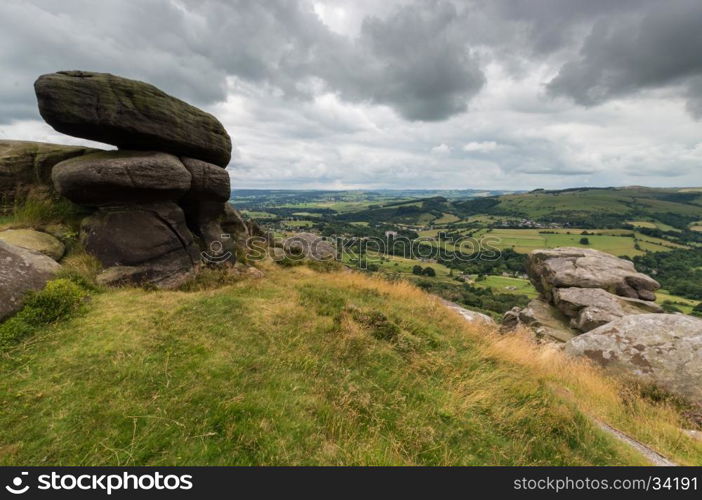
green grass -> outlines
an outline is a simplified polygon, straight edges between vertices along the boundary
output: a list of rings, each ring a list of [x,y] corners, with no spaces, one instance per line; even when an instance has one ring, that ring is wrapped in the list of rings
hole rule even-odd
[[[661,304],[668,302],[672,303],[675,307],[685,314],[690,314],[692,310],[698,303],[698,301],[693,300],[678,296],[670,294],[667,290],[660,289],[656,291],[656,303]]]
[[[392,283],[355,273],[318,273],[300,266],[292,268],[266,268],[267,278],[196,292],[151,292],[129,288],[94,294],[87,312],[50,325],[0,357],[0,465],[313,465],[402,465],[536,465],[645,464],[644,460],[594,426],[585,415],[592,414],[626,431],[682,463],[702,463],[702,445],[679,432],[683,418],[671,407],[622,394],[622,387],[590,365],[541,348],[520,336],[500,336],[481,325],[471,325],[430,296],[403,282]]]
[[[36,227],[49,224],[58,223],[65,224],[74,229],[77,230],[80,224],[80,220],[87,214],[86,210],[64,198],[54,199],[47,196],[36,196],[15,203],[12,215],[6,217],[0,218],[0,226],[13,227]]]

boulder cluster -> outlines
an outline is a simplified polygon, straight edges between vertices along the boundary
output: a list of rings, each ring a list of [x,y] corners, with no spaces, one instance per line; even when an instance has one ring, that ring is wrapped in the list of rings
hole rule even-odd
[[[636,271],[633,263],[596,250],[564,247],[563,248],[535,250],[527,257],[527,269],[530,280],[541,295],[522,309],[515,308],[505,314],[502,329],[507,332],[519,325],[529,326],[541,340],[563,342],[565,351],[573,355],[585,356],[615,372],[629,376],[648,384],[654,384],[702,405],[702,387],[699,383],[702,378],[702,320],[681,314],[667,314],[654,302],[659,284],[652,278]]]
[[[234,242],[221,225],[231,224],[236,215],[227,202],[230,196],[230,182],[226,170],[231,154],[231,140],[221,123],[211,115],[163,92],[152,85],[107,74],[78,71],[66,71],[40,76],[34,84],[40,113],[46,122],[59,132],[116,146],[116,151],[83,150],[50,166],[50,178],[56,192],[74,203],[90,209],[93,213],[82,221],[81,239],[87,251],[98,259],[105,269],[98,279],[105,284],[138,283],[162,287],[178,286],[195,272],[201,261],[201,252],[214,259],[234,256]]]

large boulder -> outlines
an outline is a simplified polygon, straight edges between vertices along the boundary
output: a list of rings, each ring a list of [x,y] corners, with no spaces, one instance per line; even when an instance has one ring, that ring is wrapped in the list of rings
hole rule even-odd
[[[569,287],[567,288],[557,288],[552,291],[554,305],[564,314],[570,318],[570,326],[582,332],[586,332],[624,316],[636,314],[663,313],[663,309],[653,302],[618,296],[599,288],[589,288]]]
[[[0,203],[12,203],[16,197],[25,195],[30,188],[35,185],[51,186],[51,174],[53,166],[67,159],[99,151],[100,150],[79,146],[69,146],[47,143],[24,141],[0,140]]]
[[[502,322],[502,332],[510,331],[521,325],[528,327],[535,333],[538,339],[547,341],[566,342],[580,333],[569,326],[569,318],[562,314],[559,310],[542,298],[535,298],[529,302],[525,308],[514,307],[504,315]]]
[[[86,155],[61,162],[54,167],[52,177],[55,188],[59,193],[75,203],[94,206],[131,203],[144,203],[179,200],[191,187],[191,174],[178,157],[161,152],[129,151],[109,151]]]
[[[57,261],[61,259],[65,252],[65,246],[55,237],[49,234],[31,229],[9,229],[0,232],[0,240],[13,245],[41,253]]]
[[[231,153],[231,140],[223,126],[215,117],[168,94],[149,84],[108,74],[80,71],[63,71],[40,76],[34,84],[41,116],[57,131],[70,135],[115,145],[121,149],[144,150],[157,150],[204,160],[225,167],[229,164]]]
[[[29,292],[39,290],[48,282],[61,267],[52,259],[40,253],[0,241],[0,322],[17,311],[22,307],[25,295]]]
[[[645,383],[652,383],[697,403],[702,403],[702,320],[689,316],[673,314],[641,314],[623,317],[570,340],[566,345],[566,352],[575,355],[586,356],[614,372],[634,377]]]
[[[118,283],[150,284],[160,287],[169,288],[177,286],[191,276],[198,266],[200,258],[199,251],[186,224],[183,211],[174,203],[155,204],[114,207],[105,207],[83,221],[81,228],[81,239],[87,251],[96,257],[105,268],[130,268],[126,270],[112,269],[108,278],[102,277],[103,282]]]
[[[570,247],[534,250],[528,255],[527,270],[530,280],[538,291],[550,302],[553,298],[553,289],[569,287],[590,288],[600,288],[620,296],[652,301],[655,300],[655,292],[660,286],[658,282],[646,275],[636,271],[632,262],[596,250]]]

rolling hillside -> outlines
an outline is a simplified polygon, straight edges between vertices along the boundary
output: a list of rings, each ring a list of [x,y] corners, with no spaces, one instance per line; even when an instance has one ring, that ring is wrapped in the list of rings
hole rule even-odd
[[[318,272],[306,267],[283,268],[265,265],[266,279],[206,280],[186,291],[148,291],[137,289],[93,290],[84,311],[40,329],[0,355],[0,405],[0,465],[116,465],[280,465],[382,465],[604,465],[647,464],[644,458],[599,429],[592,419],[601,419],[681,464],[702,464],[702,445],[679,430],[694,425],[670,402],[643,397],[639,390],[606,377],[586,363],[568,359],[555,350],[539,348],[522,336],[498,336],[491,327],[472,324],[407,282],[393,283],[352,272]]]

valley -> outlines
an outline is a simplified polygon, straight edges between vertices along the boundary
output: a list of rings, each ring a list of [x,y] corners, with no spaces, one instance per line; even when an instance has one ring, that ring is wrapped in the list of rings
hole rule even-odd
[[[526,192],[463,190],[298,191],[286,190],[233,190],[232,200],[245,216],[254,219],[278,238],[284,238],[301,231],[313,232],[340,243],[341,257],[346,265],[372,273],[379,273],[392,280],[407,279],[427,290],[497,318],[514,305],[523,305],[537,294],[525,274],[524,262],[526,253],[539,248],[578,247],[595,249],[631,260],[661,280],[664,288],[656,300],[669,312],[701,314],[702,282],[702,190],[694,188],[671,188],[626,187],[622,188],[578,188],[555,191],[537,190]]]

